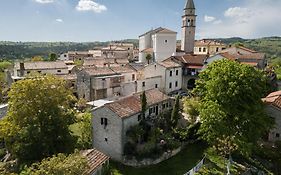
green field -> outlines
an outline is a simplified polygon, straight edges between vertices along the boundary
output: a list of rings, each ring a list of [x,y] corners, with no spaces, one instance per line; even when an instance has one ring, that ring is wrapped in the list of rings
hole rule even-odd
[[[157,165],[146,167],[140,168],[136,168],[125,166],[115,162],[111,162],[111,167],[114,169],[118,170],[120,174],[125,175],[182,175],[187,172],[197,164],[204,156],[204,152],[206,148],[205,144],[199,143],[195,143],[197,144],[193,144],[186,146],[186,148],[178,154],[172,158],[165,161]]]

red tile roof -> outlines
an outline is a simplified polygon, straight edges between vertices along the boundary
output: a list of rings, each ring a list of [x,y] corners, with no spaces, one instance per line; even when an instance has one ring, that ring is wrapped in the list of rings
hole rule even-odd
[[[168,58],[168,59],[165,60],[161,62],[158,62],[158,64],[166,68],[174,68],[181,67],[181,65]]]
[[[103,153],[95,149],[89,149],[91,150],[87,150],[81,151],[82,156],[86,157],[88,162],[89,169],[84,172],[83,174],[86,175],[93,174],[96,170],[110,159],[110,158]]]
[[[124,118],[129,117],[140,112],[141,112],[141,101],[140,97],[142,93],[137,93],[133,95],[111,103],[106,104],[105,106],[118,115],[119,117]],[[168,96],[161,92],[157,89],[154,89],[146,91],[146,95],[147,101],[148,106],[159,103],[163,101],[167,100],[170,98]]]
[[[204,63],[204,62],[207,58],[207,56],[205,55],[201,55],[185,54],[187,55],[173,57],[184,64],[200,65],[202,65],[203,67]]]
[[[280,109],[281,109],[281,91],[276,91],[278,92],[274,92],[270,94],[265,98],[261,99],[264,100],[262,101],[268,104],[272,105]]]

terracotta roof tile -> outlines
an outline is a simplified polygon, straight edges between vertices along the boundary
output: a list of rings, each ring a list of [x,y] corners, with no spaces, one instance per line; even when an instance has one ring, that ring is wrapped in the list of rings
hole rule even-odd
[[[272,105],[280,109],[281,109],[281,91],[276,91],[278,92],[274,92],[270,94],[265,98],[261,99],[264,100],[262,101],[268,104]]]
[[[181,67],[181,65],[175,62],[168,58],[168,59],[165,60],[161,62],[158,62],[158,64],[166,68],[174,68]]]
[[[37,62],[25,62],[24,65],[25,70],[35,70],[52,69],[68,69],[67,65],[62,61],[39,61]],[[20,63],[16,63],[15,66],[16,69],[20,69]]]
[[[83,174],[86,175],[93,174],[96,170],[110,159],[108,156],[101,152],[95,149],[89,149],[91,150],[87,150],[81,151],[82,156],[86,157],[88,162],[89,169],[84,172]]]
[[[140,112],[141,112],[141,101],[140,97],[142,93],[137,93],[133,95],[114,102],[113,103],[109,103],[105,105],[107,107],[119,116],[119,117],[124,118],[129,117]],[[151,105],[159,103],[165,100],[168,100],[169,98],[168,96],[156,89],[154,89],[146,91],[147,103],[149,105]]]
[[[116,74],[113,70],[107,67],[91,67],[83,69],[85,70],[85,73],[86,71],[89,75],[94,76],[99,76],[112,75]]]

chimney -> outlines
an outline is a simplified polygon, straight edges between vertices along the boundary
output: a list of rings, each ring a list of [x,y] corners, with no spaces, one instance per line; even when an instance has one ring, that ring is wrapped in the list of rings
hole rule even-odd
[[[23,77],[24,75],[25,66],[24,68],[24,62],[20,62],[19,65],[20,63],[20,76]]]

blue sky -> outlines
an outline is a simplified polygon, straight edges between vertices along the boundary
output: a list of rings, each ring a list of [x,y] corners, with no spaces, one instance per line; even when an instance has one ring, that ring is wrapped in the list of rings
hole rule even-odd
[[[183,8],[186,0],[1,0],[0,9],[0,40],[19,41],[100,41],[117,40],[131,38],[138,38],[139,35],[153,28],[161,26],[174,30],[178,32],[178,39],[181,35],[181,16],[183,13]],[[197,10],[197,22],[196,39],[212,37],[227,37],[238,36],[246,38],[256,38],[266,36],[281,36],[281,0],[194,0]]]

